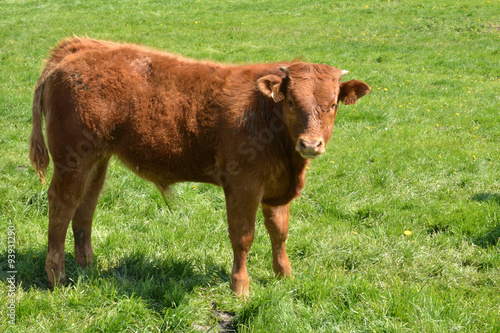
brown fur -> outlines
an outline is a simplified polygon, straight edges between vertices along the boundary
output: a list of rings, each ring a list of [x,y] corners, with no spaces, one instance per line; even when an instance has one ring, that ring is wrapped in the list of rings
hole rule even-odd
[[[289,202],[299,194],[305,183],[305,169],[310,159],[322,153],[331,135],[339,101],[355,101],[370,91],[369,85],[357,80],[340,83],[341,71],[330,66],[300,62],[238,66],[196,61],[171,54],[136,46],[89,39],[72,38],[61,42],[54,48],[36,85],[33,102],[33,128],[31,136],[30,159],[43,180],[49,161],[42,130],[42,117],[45,116],[48,146],[54,163],[54,175],[49,188],[49,237],[46,265],[50,286],[64,280],[64,242],[67,228],[72,219],[75,238],[75,258],[80,265],[92,264],[91,225],[96,203],[105,178],[108,162],[112,155],[117,155],[132,171],[156,184],[162,192],[172,184],[184,181],[204,182],[222,186],[226,197],[229,233],[234,253],[234,260],[231,287],[239,294],[248,294],[248,276],[246,272],[246,257],[252,243],[257,209],[262,204],[266,227],[270,234],[273,250],[273,269],[278,276],[290,276],[291,272],[285,248],[288,226]]]

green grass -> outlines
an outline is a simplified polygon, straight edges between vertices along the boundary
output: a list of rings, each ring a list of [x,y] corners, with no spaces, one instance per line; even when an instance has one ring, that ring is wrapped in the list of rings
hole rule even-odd
[[[199,326],[215,328],[218,319],[213,308],[234,314],[233,326],[242,332],[500,332],[500,130],[498,114],[500,107],[500,1],[382,1],[227,1],[208,0],[171,2],[140,1],[0,1],[0,204],[0,304],[9,304],[7,235],[10,222],[15,226],[16,326],[9,325],[7,306],[0,309],[0,326],[12,332],[157,331],[193,331]],[[297,58],[329,64],[351,71],[348,78],[361,79],[372,86],[372,93],[353,106],[342,106],[326,154],[311,164],[302,197],[292,203],[288,246],[294,280],[277,281],[272,275],[270,243],[259,212],[255,241],[249,256],[251,299],[242,302],[229,289],[232,253],[226,230],[224,195],[219,188],[202,184],[178,184],[170,213],[156,189],[113,160],[92,228],[96,265],[85,272],[75,265],[71,230],[66,241],[66,265],[71,284],[49,292],[44,268],[48,219],[47,194],[28,162],[28,139],[31,128],[31,94],[48,49],[60,39],[73,35],[138,43],[192,57],[232,63],[270,62]]]

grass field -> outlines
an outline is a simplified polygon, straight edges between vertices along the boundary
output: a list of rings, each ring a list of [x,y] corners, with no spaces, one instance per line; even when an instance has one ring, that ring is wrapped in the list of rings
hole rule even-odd
[[[0,327],[10,332],[101,332],[216,331],[224,313],[227,325],[240,332],[500,332],[500,323],[500,21],[500,0],[386,1],[216,1],[27,1],[0,0],[0,307]],[[66,245],[66,269],[72,283],[49,292],[44,268],[48,223],[47,186],[42,186],[28,162],[28,139],[31,128],[31,98],[44,56],[57,41],[73,34],[146,45],[196,58],[232,63],[272,62],[300,57],[305,61],[326,63],[350,71],[348,79],[360,79],[371,85],[373,92],[354,105],[342,106],[326,154],[311,163],[302,197],[292,203],[288,249],[294,280],[275,280],[272,272],[270,243],[259,212],[255,241],[249,256],[251,298],[243,302],[228,289],[233,255],[227,234],[223,190],[204,184],[187,183],[176,185],[171,214],[156,189],[124,168],[117,160],[112,162],[94,220],[93,235],[95,262],[93,269],[81,270],[74,263],[73,236],[69,230]],[[11,324],[9,304],[15,299],[15,325]],[[16,259],[9,267],[9,244]],[[17,289],[10,291],[12,269]]]

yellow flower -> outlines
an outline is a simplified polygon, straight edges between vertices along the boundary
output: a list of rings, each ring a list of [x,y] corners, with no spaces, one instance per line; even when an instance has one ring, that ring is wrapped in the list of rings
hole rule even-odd
[[[411,236],[412,235],[412,231],[408,230],[405,230],[404,233],[405,236]]]

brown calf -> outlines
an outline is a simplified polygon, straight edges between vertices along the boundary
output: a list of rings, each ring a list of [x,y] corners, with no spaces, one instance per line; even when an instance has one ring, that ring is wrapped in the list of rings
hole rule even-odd
[[[248,294],[249,282],[246,267],[247,254],[253,241],[256,213],[261,203],[266,227],[271,238],[274,272],[279,276],[290,276],[291,270],[285,247],[288,230],[290,201],[299,195],[305,183],[305,169],[310,159],[324,152],[326,143],[330,138],[339,103],[351,104],[371,90],[367,84],[356,80],[339,82],[346,72],[326,65],[299,62],[234,66],[208,62],[200,62],[136,46],[88,39],[74,38],[60,42],[52,52],[36,85],[33,104],[33,128],[31,136],[30,158],[42,180],[50,160],[42,131],[42,112],[45,117],[47,142],[54,164],[54,174],[48,191],[49,207],[48,249],[46,267],[50,286],[65,280],[64,245],[68,225],[71,220],[75,239],[75,259],[83,267],[92,264],[91,225],[99,194],[103,185],[110,156],[116,155],[134,172],[157,185],[164,192],[174,183],[186,181],[211,183],[223,187],[226,199],[229,234],[234,254],[231,287],[238,294]]]

